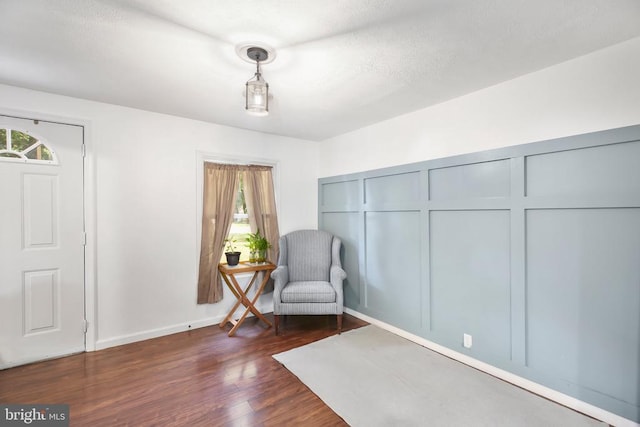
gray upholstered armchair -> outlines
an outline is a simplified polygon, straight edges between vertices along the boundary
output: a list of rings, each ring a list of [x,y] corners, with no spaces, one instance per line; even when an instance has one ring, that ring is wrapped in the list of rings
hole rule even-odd
[[[299,230],[280,237],[279,244],[280,251],[277,268],[272,272],[271,276],[274,280],[274,312],[275,334],[279,333],[280,315],[337,315],[337,327],[340,334],[342,327],[343,301],[343,281],[346,277],[346,273],[342,268],[340,258],[341,240],[327,232],[316,230]]]

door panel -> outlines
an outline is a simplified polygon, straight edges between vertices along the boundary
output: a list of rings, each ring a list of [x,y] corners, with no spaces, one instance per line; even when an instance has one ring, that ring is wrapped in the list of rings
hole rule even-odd
[[[60,311],[59,308],[57,295],[59,287],[59,277],[58,270],[24,272],[24,305],[25,335],[55,329],[59,326],[56,320]]]
[[[56,154],[57,164],[0,161],[0,369],[53,357],[84,351],[84,243],[82,127],[0,116],[0,127],[21,131],[45,143]]]
[[[57,175],[47,175],[26,173],[22,175],[23,202],[22,219],[24,248],[53,247],[57,240],[57,180]]]

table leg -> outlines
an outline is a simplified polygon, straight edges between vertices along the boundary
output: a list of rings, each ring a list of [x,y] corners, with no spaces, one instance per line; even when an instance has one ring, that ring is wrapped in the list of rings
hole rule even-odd
[[[220,273],[223,279],[236,298],[237,300],[232,308],[224,319],[218,326],[223,329],[227,322],[234,324],[233,320],[232,322],[234,313],[246,297],[246,293],[250,290],[257,276],[257,272],[254,272],[253,276],[251,280],[246,289],[247,290],[241,291],[243,290],[232,275],[231,278],[232,284],[226,274]]]
[[[260,286],[256,292],[253,300],[248,300],[245,293],[242,298],[243,304],[246,308],[244,312],[240,318],[230,331],[228,336],[233,336],[235,332],[240,325],[245,319],[249,312],[253,313],[257,317],[264,322],[270,327],[272,326],[271,322],[256,308],[254,304],[257,301],[268,281],[270,276],[270,271],[266,271]],[[232,276],[232,280],[237,286],[237,283]]]

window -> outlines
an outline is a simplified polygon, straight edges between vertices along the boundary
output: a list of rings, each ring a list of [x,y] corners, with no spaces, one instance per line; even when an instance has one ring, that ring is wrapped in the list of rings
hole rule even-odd
[[[0,128],[0,161],[15,161],[33,163],[58,164],[57,158],[54,151],[42,141],[27,133],[7,128]]]
[[[244,178],[243,174],[240,174],[238,188],[231,227],[228,237],[228,239],[235,241],[234,246],[236,251],[241,252],[240,260],[245,261],[249,259],[249,250],[245,242],[247,237],[251,231],[244,188]],[[224,253],[223,252],[221,259],[221,263],[226,261]]]

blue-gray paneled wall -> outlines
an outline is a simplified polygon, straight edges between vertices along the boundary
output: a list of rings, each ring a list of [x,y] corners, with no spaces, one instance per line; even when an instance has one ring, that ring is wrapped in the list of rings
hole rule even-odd
[[[352,309],[640,423],[640,125],[625,128],[447,158],[319,180],[319,227],[340,236],[344,242],[345,302]],[[472,348],[463,347],[463,333],[473,336]]]

